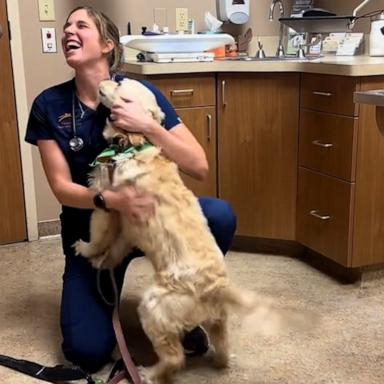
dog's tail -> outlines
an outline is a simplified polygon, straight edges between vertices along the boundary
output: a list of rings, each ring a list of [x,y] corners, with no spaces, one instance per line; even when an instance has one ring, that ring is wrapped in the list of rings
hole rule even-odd
[[[301,312],[295,309],[284,308],[280,308],[276,302],[271,298],[255,294],[254,292],[243,289],[233,284],[230,284],[221,290],[221,299],[225,304],[229,311],[234,311],[244,317],[248,330],[252,329],[257,333],[270,334],[274,334],[283,329],[293,329],[308,330],[310,325],[314,325],[316,321],[313,315],[303,311]]]

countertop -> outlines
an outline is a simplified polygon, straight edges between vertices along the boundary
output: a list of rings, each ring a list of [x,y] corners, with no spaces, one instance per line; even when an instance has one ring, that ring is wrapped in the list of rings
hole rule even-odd
[[[328,56],[316,59],[301,61],[297,60],[275,61],[234,61],[216,60],[212,62],[169,63],[158,63],[148,62],[140,63],[135,61],[131,61],[124,63],[122,68],[124,72],[142,75],[172,74],[185,73],[220,72],[298,72],[327,74],[351,76],[365,76],[384,75],[384,57],[356,56]]]

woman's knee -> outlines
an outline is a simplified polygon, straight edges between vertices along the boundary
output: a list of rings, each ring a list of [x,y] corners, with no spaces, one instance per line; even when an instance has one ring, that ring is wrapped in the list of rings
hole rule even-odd
[[[97,371],[110,361],[112,352],[116,344],[113,332],[107,332],[100,330],[97,332],[92,332],[92,334],[87,330],[77,326],[69,327],[62,327],[63,337],[62,349],[66,359],[74,364],[79,366],[88,372],[92,373]]]
[[[199,201],[212,233],[215,238],[217,243],[224,255],[227,252],[229,248],[236,230],[236,217],[230,205],[224,200],[213,198],[199,198]]]

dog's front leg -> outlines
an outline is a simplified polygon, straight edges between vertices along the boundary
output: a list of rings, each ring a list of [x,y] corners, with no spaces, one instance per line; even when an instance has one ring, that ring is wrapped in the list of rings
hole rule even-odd
[[[129,253],[133,248],[132,244],[129,241],[124,235],[124,231],[120,231],[119,235],[115,239],[108,249],[105,252],[103,256],[102,268],[112,269],[118,266]]]
[[[76,241],[73,246],[75,250],[75,255],[81,255],[89,259],[94,266],[98,268],[104,257],[105,252],[115,240],[120,230],[120,220],[117,212],[110,212],[100,209],[95,209],[91,216],[90,227],[90,242],[86,242],[82,240]]]

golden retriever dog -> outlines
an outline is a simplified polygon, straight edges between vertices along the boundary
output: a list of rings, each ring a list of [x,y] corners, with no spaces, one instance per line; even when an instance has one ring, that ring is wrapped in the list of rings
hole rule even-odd
[[[163,156],[160,149],[154,146],[149,146],[131,156],[116,160],[111,183],[107,177],[99,181],[100,172],[92,176],[92,186],[96,189],[112,188],[122,185],[131,185],[155,196],[158,202],[154,214],[144,224],[132,222],[116,213],[97,209],[92,213],[89,244],[80,240],[74,244],[76,253],[88,258],[95,268],[113,268],[118,265],[134,246],[141,249],[152,263],[154,270],[154,282],[143,295],[138,311],[143,328],[158,356],[158,362],[153,366],[142,370],[143,383],[162,384],[170,381],[173,374],[184,366],[184,355],[181,340],[183,333],[201,324],[207,332],[213,351],[213,360],[216,367],[226,367],[229,361],[227,319],[230,311],[258,313],[258,322],[253,322],[253,328],[266,324],[275,324],[280,321],[270,309],[270,301],[265,298],[258,298],[252,293],[236,287],[229,279],[223,257],[208,226],[197,199],[181,180],[176,164]],[[100,99],[109,108],[117,97],[139,100],[145,110],[160,122],[163,116],[152,93],[142,83],[132,80],[125,80],[119,85],[111,81],[103,81],[100,86]],[[105,130],[107,138],[118,134],[125,140],[124,133],[115,131],[109,124]]]

